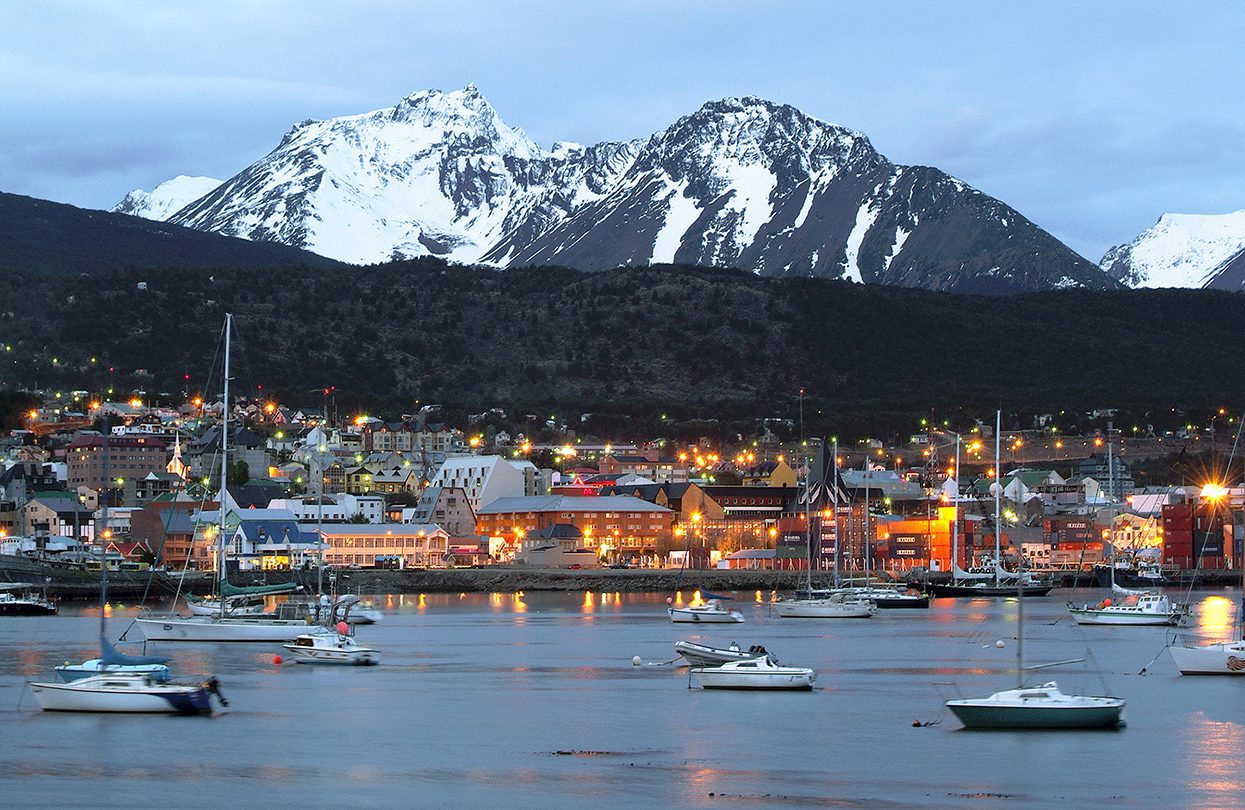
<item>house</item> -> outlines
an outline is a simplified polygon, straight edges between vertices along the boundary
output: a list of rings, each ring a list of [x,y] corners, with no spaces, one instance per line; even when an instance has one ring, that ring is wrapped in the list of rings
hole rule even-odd
[[[195,546],[196,522],[194,516],[200,509],[217,510],[218,502],[205,502],[198,498],[163,496],[130,514],[130,537],[132,541],[142,542],[155,553],[157,564],[174,571],[186,568],[193,570],[209,570],[215,566],[210,559],[211,550],[206,543]]]
[[[480,506],[501,498],[512,498],[536,495],[548,491],[548,481],[534,465],[527,461],[510,461],[498,455],[456,457],[448,458],[432,478],[429,486],[458,488],[464,492],[472,508],[478,512]]]
[[[629,555],[654,555],[659,540],[671,538],[673,531],[673,511],[633,496],[598,496],[582,497],[558,495],[528,497],[507,497],[496,499],[477,509],[477,534],[504,539],[517,550],[524,536],[556,524],[570,524],[582,532],[585,546],[596,550],[603,556],[611,552]]]
[[[73,538],[76,543],[92,543],[95,536],[95,512],[82,502],[76,493],[64,491],[35,492],[27,501],[23,509],[23,534],[34,534],[44,536],[56,536]]]
[[[746,486],[787,487],[796,487],[797,479],[796,471],[781,457],[778,461],[765,462],[748,467],[741,472],[741,482]]]
[[[447,531],[451,537],[467,537],[476,535],[476,515],[466,494],[461,488],[430,486],[421,494],[418,504],[412,511],[408,521],[404,515],[403,522],[431,524],[439,525]]]
[[[429,524],[382,524],[376,525],[348,524],[322,527],[318,530],[324,544],[326,564],[335,567],[437,567],[445,564],[449,549],[449,535],[442,527]]]
[[[550,525],[523,537],[515,554],[515,563],[548,568],[598,568],[600,564],[596,549],[585,547],[583,532],[575,525],[558,523]]]
[[[1126,462],[1117,455],[1111,455],[1095,453],[1079,462],[1077,468],[1078,476],[1092,478],[1100,482],[1106,495],[1113,500],[1123,499],[1133,491],[1135,485],[1133,477]]]
[[[299,521],[305,523],[343,523],[350,522],[376,524],[384,522],[385,518],[384,498],[379,495],[352,495],[341,493],[334,495],[326,495],[322,499],[314,495],[297,498],[275,498],[266,505],[270,509],[287,509],[293,512]]]
[[[303,530],[292,510],[245,509],[238,512],[239,520],[230,537],[231,542],[230,557],[238,563],[239,570],[286,570],[303,567],[319,556],[318,536],[315,532]]]
[[[672,457],[662,457],[654,450],[642,455],[614,453],[608,453],[601,458],[598,467],[600,473],[610,475],[622,475],[630,473],[640,475],[652,481],[663,483],[678,483],[687,482],[690,477],[690,468],[688,464]]]
[[[372,477],[372,491],[387,494],[393,494],[401,492],[413,492],[418,490],[420,481],[416,470],[408,466],[399,466],[385,471],[374,473]]]

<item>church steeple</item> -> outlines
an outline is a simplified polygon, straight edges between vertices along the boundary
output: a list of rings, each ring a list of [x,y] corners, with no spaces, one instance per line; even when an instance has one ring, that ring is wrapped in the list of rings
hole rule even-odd
[[[182,460],[181,456],[180,437],[179,433],[175,438],[175,445],[172,458],[166,467],[166,471],[177,475],[185,481],[187,474],[189,468]]]

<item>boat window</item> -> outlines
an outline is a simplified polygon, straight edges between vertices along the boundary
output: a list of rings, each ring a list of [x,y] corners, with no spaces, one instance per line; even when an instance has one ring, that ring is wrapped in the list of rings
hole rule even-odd
[[[742,667],[751,668],[755,668],[758,666],[754,663],[742,663],[738,666]]]

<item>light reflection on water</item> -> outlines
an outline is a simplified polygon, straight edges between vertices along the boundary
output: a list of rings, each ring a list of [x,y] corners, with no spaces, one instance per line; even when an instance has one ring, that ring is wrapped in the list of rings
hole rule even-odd
[[[1223,596],[1211,595],[1201,600],[1196,609],[1197,628],[1211,637],[1222,638],[1230,636],[1234,623],[1234,601]]]
[[[1100,599],[1097,588],[1026,601],[1026,656],[1037,662],[1089,656],[1090,661],[1040,672],[1069,692],[1125,696],[1129,726],[1105,745],[1100,734],[960,734],[941,704],[951,694],[980,695],[1013,685],[1014,644],[997,649],[993,640],[1014,637],[1016,602],[934,600],[929,611],[883,611],[868,621],[780,621],[750,592],[734,594],[747,622],[728,626],[673,626],[664,611],[667,594],[571,593],[376,595],[389,614],[382,623],[357,629],[361,641],[382,651],[382,666],[359,670],[273,664],[278,645],[155,645],[154,654],[171,654],[178,675],[217,674],[232,706],[211,720],[36,714],[23,682],[76,654],[91,654],[99,620],[70,605],[60,617],[0,620],[0,739],[0,794],[6,807],[39,804],[53,791],[66,804],[89,804],[106,790],[131,797],[138,782],[147,803],[172,804],[202,795],[222,804],[254,801],[256,784],[280,785],[277,803],[410,805],[413,785],[421,803],[569,807],[602,802],[620,806],[765,806],[787,801],[856,806],[992,806],[1004,800],[966,796],[1007,795],[1007,807],[1096,806],[1106,802],[1176,806],[1238,805],[1245,767],[1238,680],[1180,678],[1165,655],[1142,677],[1136,673],[1165,643],[1165,628],[1080,628],[1068,621],[1064,601]],[[819,688],[810,694],[714,693],[688,687],[687,671],[669,665],[674,641],[684,638],[710,644],[764,644],[785,663],[815,667]],[[1231,635],[1231,619],[1210,619],[1234,601],[1217,595],[1198,595],[1198,632]],[[123,629],[134,608],[117,606],[110,628]],[[914,730],[912,720],[939,720],[939,724]],[[592,756],[553,756],[554,751],[595,752]],[[367,744],[318,744],[330,738]]]

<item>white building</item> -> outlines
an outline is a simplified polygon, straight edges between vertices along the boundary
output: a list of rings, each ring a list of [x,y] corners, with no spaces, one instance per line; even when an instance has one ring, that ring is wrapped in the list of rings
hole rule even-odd
[[[378,524],[383,522],[385,513],[383,496],[377,495],[352,495],[344,493],[325,494],[323,504],[318,503],[316,496],[312,495],[300,498],[271,499],[267,508],[291,511],[299,522],[306,523],[343,523],[361,518],[369,524]]]
[[[550,481],[548,476],[527,460],[511,461],[497,455],[449,457],[437,471],[429,486],[461,489],[465,493],[471,508],[475,510],[499,498],[532,496],[548,494]]]

